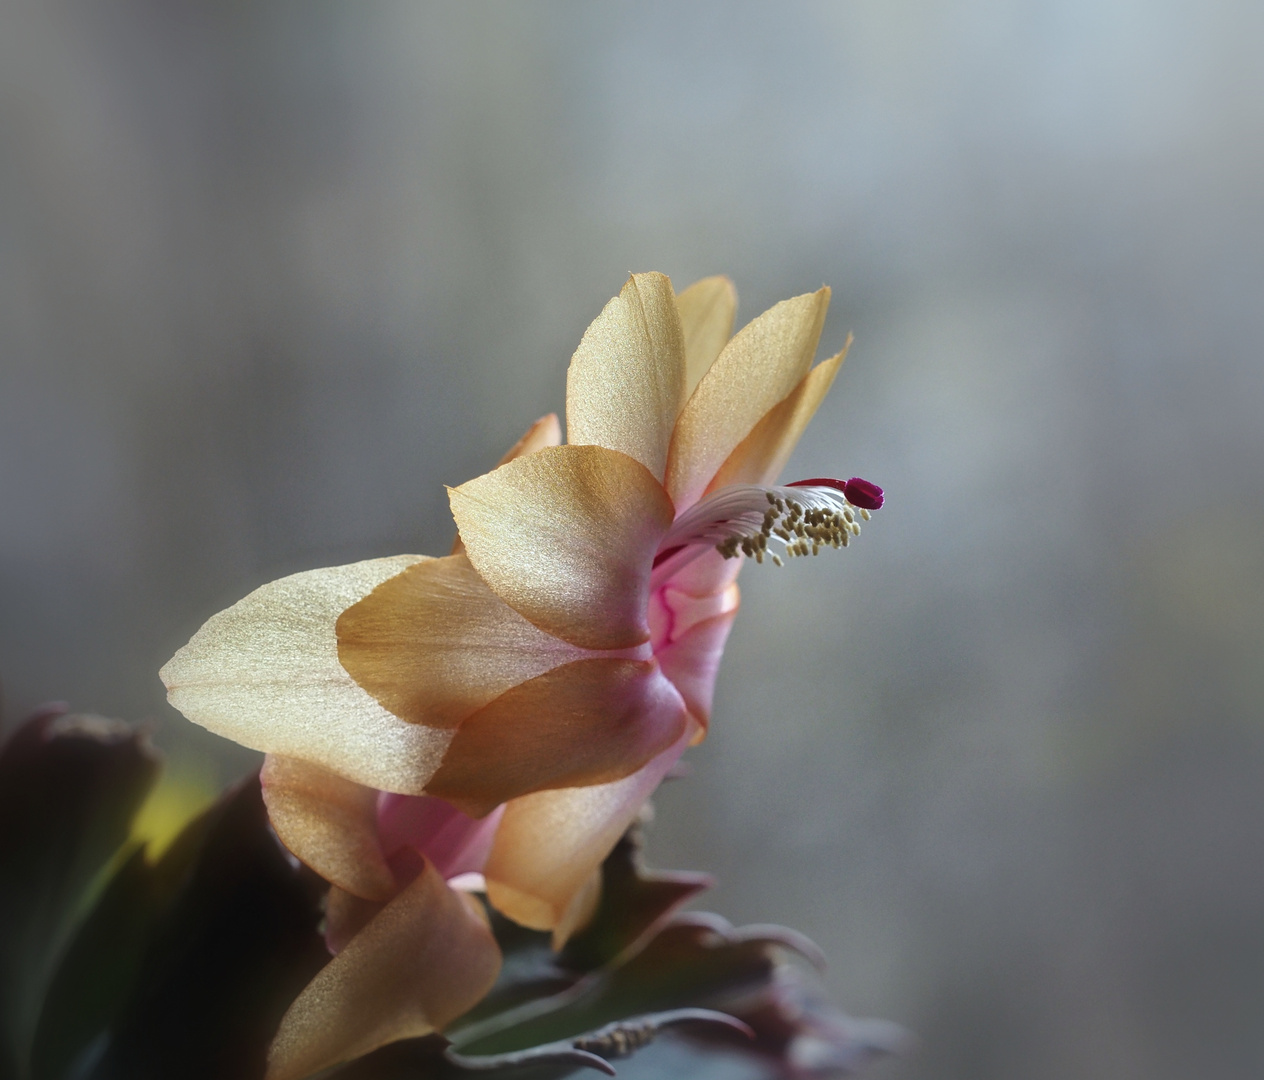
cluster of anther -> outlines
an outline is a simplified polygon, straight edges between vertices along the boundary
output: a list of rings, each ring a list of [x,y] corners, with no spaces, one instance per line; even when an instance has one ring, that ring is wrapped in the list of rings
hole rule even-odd
[[[765,494],[769,505],[765,512],[758,532],[732,535],[716,545],[716,550],[726,559],[742,554],[762,564],[766,553],[775,565],[782,566],[783,562],[779,554],[767,552],[770,539],[780,541],[786,558],[818,554],[822,546],[837,548],[848,546],[851,537],[860,535],[860,527],[856,520],[857,512],[865,521],[871,517],[869,510],[848,505],[838,509],[825,506],[810,506],[806,509],[798,500],[769,491]]]

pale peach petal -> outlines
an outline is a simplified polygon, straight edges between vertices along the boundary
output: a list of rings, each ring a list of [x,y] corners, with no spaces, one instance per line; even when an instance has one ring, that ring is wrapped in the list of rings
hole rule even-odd
[[[501,803],[541,789],[606,783],[629,775],[678,739],[687,717],[682,698],[653,661],[600,658],[579,661],[554,670],[510,690],[461,725],[442,764],[428,785],[428,792],[451,803],[470,815],[482,816]]]
[[[499,911],[524,926],[547,931],[565,925],[571,906],[660,781],[685,750],[697,726],[690,723],[679,739],[638,771],[618,781],[604,785],[537,792],[511,801],[506,807],[485,871],[489,900]]]
[[[357,684],[339,662],[334,624],[341,613],[389,578],[422,560],[421,556],[403,555],[296,574],[264,585],[228,609],[212,617],[160,672],[173,706],[194,722],[251,748],[309,761],[370,787],[420,794],[447,747],[452,733],[400,720]]]
[[[562,440],[560,423],[557,414],[550,413],[534,422],[522,436],[499,461],[497,465],[502,465],[514,459],[534,453],[541,449],[560,445]]]
[[[727,485],[740,483],[760,485],[770,485],[778,479],[799,439],[831,386],[851,344],[850,337],[842,352],[814,367],[789,396],[768,411],[730,454],[708,485],[707,493]]]
[[[269,1051],[267,1080],[301,1080],[320,1070],[354,1059],[390,1042],[437,1032],[478,1002],[494,984],[502,959],[489,927],[469,907],[465,898],[448,887],[434,868],[429,866],[363,928],[302,992],[286,1013]]]
[[[590,654],[533,626],[492,592],[463,554],[417,563],[379,585],[372,593],[340,614],[336,627],[339,660],[352,677],[385,708],[405,721],[440,728],[451,728],[512,687],[562,664]]]
[[[567,377],[567,441],[573,445],[594,444],[625,453],[645,466],[657,480],[662,481],[672,429],[684,401],[685,354],[679,314],[670,280],[660,273],[633,274],[618,296],[612,299],[589,327],[572,358]]]
[[[377,824],[378,791],[346,779],[323,768],[301,760],[272,754],[266,757],[261,773],[263,796],[271,823],[279,838],[292,853],[328,881],[365,900],[386,901],[396,892],[396,883],[380,845]]]
[[[693,625],[656,654],[664,673],[681,694],[692,717],[705,728],[709,721],[713,701],[715,682],[725,643],[736,614],[736,607],[724,613]]]
[[[474,568],[501,599],[541,629],[587,649],[615,649],[636,646],[649,638],[645,615],[652,557],[674,516],[670,499],[643,465],[622,453],[597,446],[565,446],[545,449],[507,464],[449,491],[451,508]]]
[[[707,371],[684,407],[677,422],[668,459],[666,486],[678,513],[695,503],[723,462],[768,410],[790,394],[809,370],[828,306],[830,290],[823,288],[816,293],[800,296],[777,304],[738,332]]]
[[[692,284],[676,297],[682,327],[686,365],[685,395],[690,395],[730,338],[737,307],[737,295],[731,280],[721,275],[702,279]]]
[[[546,447],[561,445],[561,427],[556,413],[550,413],[536,421],[499,461],[497,465],[502,465],[519,457],[528,455]],[[454,540],[451,552],[454,555],[464,553],[464,545],[459,533]]]

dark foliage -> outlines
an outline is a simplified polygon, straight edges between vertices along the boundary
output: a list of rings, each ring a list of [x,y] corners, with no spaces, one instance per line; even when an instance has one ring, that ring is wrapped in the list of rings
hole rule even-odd
[[[268,824],[257,777],[240,784],[194,821],[156,863],[129,839],[132,820],[157,777],[158,764],[143,735],[122,725],[48,709],[28,721],[0,752],[0,1080],[248,1080],[263,1077],[267,1046],[288,1004],[329,958],[319,931],[324,884],[285,853]],[[790,953],[816,963],[815,946],[777,926],[735,929],[715,915],[680,913],[680,907],[710,884],[705,875],[649,871],[642,864],[637,829],[622,840],[603,865],[603,897],[592,923],[557,954],[548,937],[488,912],[505,960],[497,985],[478,1006],[439,1036],[396,1043],[336,1071],[337,1080],[453,1080],[472,1071],[494,1080],[555,1080],[589,1068],[634,1078],[689,1074],[700,1080],[773,1080],[844,1075],[901,1040],[891,1026],[853,1021],[820,1002],[803,967],[787,961]]]
[[[126,847],[131,821],[157,775],[157,761],[140,734],[123,726],[48,711],[27,722],[0,752],[0,932],[3,936],[6,1076],[34,1080],[150,1080],[262,1077],[265,1051],[285,1006],[328,958],[319,933],[321,882],[289,857],[269,829],[257,778],[239,785],[188,826],[162,858],[151,865],[141,849]]]

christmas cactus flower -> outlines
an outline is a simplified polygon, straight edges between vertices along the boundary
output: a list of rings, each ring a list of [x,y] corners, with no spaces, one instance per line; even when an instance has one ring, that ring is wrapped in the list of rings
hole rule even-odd
[[[668,769],[707,729],[719,660],[740,599],[735,581],[743,556],[773,562],[847,544],[882,498],[881,489],[860,479],[816,479],[775,487],[778,475],[837,373],[846,351],[812,366],[830,295],[828,289],[781,302],[730,337],[737,299],[727,278],[705,278],[677,296],[664,274],[635,274],[587,330],[570,364],[566,396],[567,444],[553,415],[538,421],[496,469],[448,491],[459,540],[446,558],[404,555],[296,574],[264,586],[209,621],[161,671],[173,705],[198,724],[269,754],[263,784],[273,826],[292,852],[332,883],[328,939],[339,954],[292,1007],[273,1046],[272,1077],[297,1077],[396,1039],[438,1030],[477,1002],[496,978],[500,959],[472,887],[501,913],[562,943],[592,913],[599,887],[598,868]]]

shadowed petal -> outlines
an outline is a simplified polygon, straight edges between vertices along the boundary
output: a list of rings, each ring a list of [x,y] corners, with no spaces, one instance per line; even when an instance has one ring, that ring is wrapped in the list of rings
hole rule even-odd
[[[649,639],[645,616],[651,561],[673,518],[673,506],[660,485],[641,464],[624,454],[597,446],[561,446],[518,459],[449,491],[450,505],[474,568],[501,599],[541,629],[587,649],[629,648]]]
[[[551,930],[575,920],[567,919],[571,906],[668,770],[685,750],[697,726],[689,724],[678,740],[634,774],[610,784],[539,792],[516,799],[506,806],[485,871],[489,901],[506,916],[532,929]]]
[[[627,776],[677,740],[687,718],[681,697],[654,662],[601,658],[579,661],[554,670],[509,691],[461,725],[444,760],[426,790],[472,815],[481,815],[507,800],[541,789],[606,783]]]
[[[512,687],[558,666],[589,654],[531,624],[492,592],[463,554],[417,563],[379,585],[372,593],[340,614],[336,627],[339,660],[351,676],[387,710],[412,723],[450,729]]]
[[[596,444],[624,453],[642,463],[658,481],[663,478],[671,432],[684,399],[685,353],[680,320],[670,280],[660,273],[633,274],[618,296],[612,299],[589,327],[571,361],[567,378],[567,435],[570,445]]]
[[[282,843],[298,858],[330,882],[365,900],[385,901],[393,895],[397,886],[380,844],[377,827],[378,790],[349,781],[321,767],[293,758],[269,754],[260,773],[269,819]]]
[[[846,355],[847,346],[843,351],[819,364],[808,373],[790,395],[767,412],[724,462],[708,486],[707,493],[726,485],[740,483],[762,485],[772,484],[778,479],[800,437],[827,393]]]
[[[332,955],[340,953],[357,933],[365,927],[385,906],[385,902],[366,900],[333,884],[327,894],[325,910],[325,939],[327,947]]]
[[[334,626],[339,615],[385,580],[422,560],[419,556],[406,555],[299,573],[262,586],[230,608],[212,617],[160,672],[173,706],[194,722],[251,748],[316,763],[364,785],[407,793],[421,793],[451,740],[450,732],[405,722],[384,708],[351,677],[339,662]]]
[[[696,281],[676,297],[682,327],[686,365],[685,395],[687,399],[728,341],[731,335],[737,307],[737,295],[732,282],[726,276],[713,276]]]
[[[553,930],[551,943],[554,950],[560,950],[573,934],[585,928],[591,921],[601,900],[603,879],[601,866],[599,864],[572,897]]]
[[[400,1039],[426,1035],[439,1030],[473,1006],[492,987],[500,968],[501,956],[487,923],[469,906],[478,902],[452,891],[429,864],[413,882],[373,918],[311,982],[285,1014],[269,1052],[267,1080],[297,1080]]]
[[[698,384],[678,418],[668,459],[666,487],[679,513],[697,501],[722,463],[769,409],[788,396],[809,370],[829,303],[828,287],[779,303],[747,325],[733,337]]]

